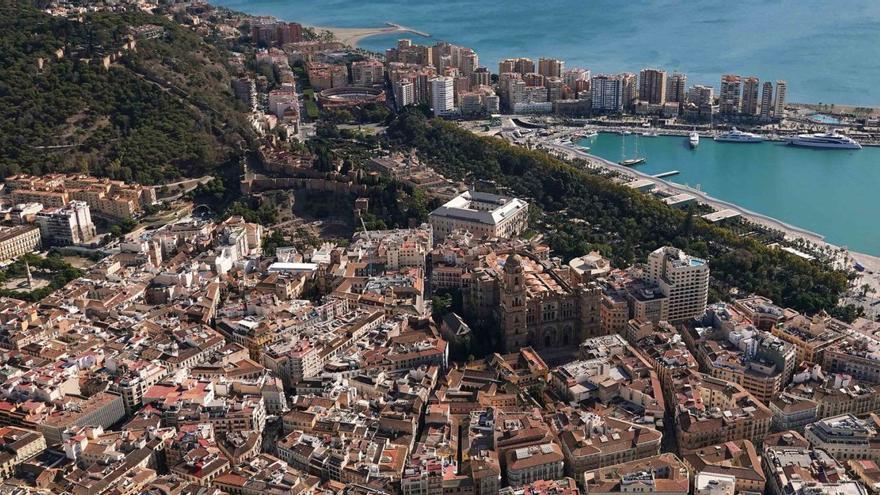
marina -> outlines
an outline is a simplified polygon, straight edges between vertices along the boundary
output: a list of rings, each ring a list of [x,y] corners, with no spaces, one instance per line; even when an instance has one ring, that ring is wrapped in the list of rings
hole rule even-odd
[[[639,140],[639,153],[648,160],[636,168],[642,173],[654,176],[660,175],[676,183],[690,186],[717,198],[823,235],[827,241],[858,251],[876,255],[880,254],[880,217],[875,199],[876,185],[880,183],[880,149],[871,146],[860,150],[828,150],[794,147],[780,141],[769,141],[740,146],[704,138],[697,149],[690,149],[688,138],[678,135]],[[597,138],[580,142],[591,147],[590,153],[616,163],[627,158],[621,155],[622,148],[634,147],[637,136],[625,136],[602,132]],[[679,173],[666,175],[671,169]]]

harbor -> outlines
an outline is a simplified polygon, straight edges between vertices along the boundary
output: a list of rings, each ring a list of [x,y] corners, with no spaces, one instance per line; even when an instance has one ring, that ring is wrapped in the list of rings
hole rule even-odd
[[[635,134],[626,136],[600,132],[596,138],[580,140],[576,144],[590,148],[589,153],[615,163],[633,156],[621,156],[621,139],[626,141],[626,149],[634,149],[637,140],[640,157],[645,158],[645,163],[629,169],[651,176],[660,175],[675,183],[782,221],[823,235],[828,242],[873,254],[880,254],[880,216],[876,215],[875,188],[880,182],[880,149],[868,148],[857,150],[823,150],[792,147],[779,142],[768,142],[747,144],[716,142],[711,139],[702,139],[698,147],[691,150],[686,136],[664,136],[647,139]],[[664,174],[671,170],[679,172],[673,176]]]

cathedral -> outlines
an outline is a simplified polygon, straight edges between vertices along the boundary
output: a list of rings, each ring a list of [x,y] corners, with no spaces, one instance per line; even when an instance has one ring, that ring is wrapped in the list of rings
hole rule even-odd
[[[503,344],[506,352],[513,352],[522,347],[531,346],[537,349],[580,345],[583,340],[600,334],[600,310],[601,290],[594,284],[583,284],[573,285],[566,273],[554,267],[549,261],[540,259],[527,252],[518,253],[514,252],[507,256],[494,281],[498,291],[497,320],[502,326]]]

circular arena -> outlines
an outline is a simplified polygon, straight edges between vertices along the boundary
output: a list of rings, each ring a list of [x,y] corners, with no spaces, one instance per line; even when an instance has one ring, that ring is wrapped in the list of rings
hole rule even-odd
[[[384,103],[386,100],[384,90],[366,87],[350,86],[352,87],[344,87],[327,89],[322,91],[318,94],[318,99],[321,105],[326,108],[334,108],[354,106],[370,103]]]

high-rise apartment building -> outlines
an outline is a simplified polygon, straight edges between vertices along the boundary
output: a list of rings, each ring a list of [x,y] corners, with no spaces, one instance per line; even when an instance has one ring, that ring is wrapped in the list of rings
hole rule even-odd
[[[684,73],[674,72],[668,79],[666,91],[666,98],[667,102],[683,103],[686,101],[687,81],[687,77]]]
[[[72,201],[62,208],[44,210],[36,215],[36,223],[40,226],[41,236],[45,243],[61,246],[65,246],[85,243],[93,239],[96,235],[96,229],[92,221],[89,205],[82,201]]]
[[[598,74],[591,79],[591,98],[593,111],[611,113],[617,113],[623,111],[623,82],[620,76],[616,75],[602,74]]]
[[[414,85],[412,81],[408,79],[403,79],[393,85],[396,104],[399,109],[415,103],[414,92]]]
[[[639,78],[639,100],[644,101],[650,104],[663,105],[666,103],[667,95],[667,74],[665,70],[647,68],[640,71]]]
[[[742,79],[738,75],[727,74],[722,77],[719,98],[720,113],[727,115],[739,113],[740,109]]]
[[[486,86],[490,85],[491,81],[491,74],[487,67],[477,67],[470,73],[471,83],[472,87]]]
[[[451,114],[454,109],[454,78],[446,76],[442,76],[431,79],[431,101],[434,114],[439,116]]]
[[[565,62],[561,60],[540,58],[538,66],[538,73],[546,77],[562,77]]]
[[[661,291],[668,299],[668,315],[669,321],[681,321],[701,315],[705,312],[708,295],[709,277],[709,267],[705,260],[693,257],[674,247],[663,247],[654,251],[649,255],[645,277],[648,282],[658,285]]]
[[[785,105],[787,93],[787,85],[786,81],[782,80],[778,80],[776,83],[776,95],[774,105],[774,109],[773,113],[776,118],[782,118],[784,115]]]
[[[467,48],[461,49],[459,67],[463,75],[470,76],[479,66],[479,58],[477,54],[474,50]]]
[[[576,88],[578,81],[589,81],[590,77],[590,71],[586,69],[577,68],[573,68],[564,71],[562,77],[564,83],[571,88],[574,89]]]
[[[514,59],[508,59],[502,60],[499,64],[499,74],[510,72],[515,72],[520,74],[535,73],[535,65],[533,60],[526,58],[516,58]]]
[[[763,83],[761,99],[760,115],[763,120],[768,120],[772,114],[773,106],[773,85],[770,81]]]
[[[743,81],[742,103],[741,112],[742,114],[752,116],[758,115],[758,108],[759,98],[758,100],[760,80],[756,77],[752,76],[750,77],[746,77]]]
[[[617,76],[621,78],[621,90],[623,102],[623,108],[628,111],[632,111],[638,96],[637,75],[633,73],[622,73]]]

